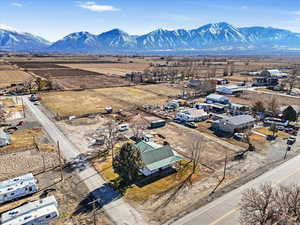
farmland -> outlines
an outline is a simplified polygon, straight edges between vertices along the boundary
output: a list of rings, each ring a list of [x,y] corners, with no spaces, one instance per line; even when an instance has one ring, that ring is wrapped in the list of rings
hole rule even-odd
[[[10,65],[4,63],[0,63],[0,87],[3,87],[10,86],[10,84],[15,83],[23,82],[31,76],[27,73],[23,71],[21,71]]]
[[[133,87],[117,87],[115,88],[108,88],[87,90],[78,92],[74,91],[58,92],[44,93],[40,94],[42,100],[46,107],[61,116],[78,115],[103,112],[106,107],[112,107],[116,110],[124,109],[128,109],[140,106],[147,104],[156,104],[161,105],[165,103],[168,98],[160,96],[152,92]]]
[[[108,75],[112,75],[114,74],[119,75],[123,75],[130,72],[141,72],[146,69],[150,65],[146,63],[100,63],[98,64],[60,64],[61,66],[68,67],[75,69],[77,69],[89,71]]]

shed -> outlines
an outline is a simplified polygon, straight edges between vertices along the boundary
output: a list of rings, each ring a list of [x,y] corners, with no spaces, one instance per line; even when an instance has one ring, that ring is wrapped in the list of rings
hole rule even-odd
[[[149,117],[144,117],[145,120],[148,121],[149,125],[150,124],[149,128],[152,129],[153,129],[165,126],[166,125],[166,121],[160,118],[153,116]]]
[[[163,146],[150,141],[150,142],[141,141],[134,145],[137,147],[141,154],[142,160],[144,164],[144,168],[140,169],[140,171],[143,175],[148,176],[155,173],[170,167],[176,163],[177,162],[183,159],[184,158],[178,155],[175,155],[170,145],[165,145]]]

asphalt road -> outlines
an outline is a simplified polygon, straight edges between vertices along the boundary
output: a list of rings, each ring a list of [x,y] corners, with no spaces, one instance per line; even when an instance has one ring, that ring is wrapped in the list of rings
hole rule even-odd
[[[139,213],[132,207],[128,204],[115,192],[109,187],[104,183],[106,183],[93,167],[83,160],[80,160],[85,167],[78,171],[78,175],[83,183],[84,182],[92,194],[96,199],[100,199],[102,203],[105,203],[104,208],[106,212],[113,221],[118,225],[145,225],[147,224]],[[68,161],[72,161],[79,158],[80,153],[77,149],[68,139],[46,115],[36,106],[28,100],[28,96],[23,96],[24,102],[40,123],[48,134],[55,142],[59,141],[61,152],[64,158]]]
[[[242,186],[228,193],[203,207],[195,211],[172,223],[170,222],[166,224],[181,225],[239,225],[239,205],[242,194],[247,189],[252,187],[256,188],[265,183],[269,183],[275,185],[300,184],[300,156],[296,156],[296,157],[265,173],[257,178]],[[300,151],[300,135],[297,136],[297,141],[292,148],[293,151]]]

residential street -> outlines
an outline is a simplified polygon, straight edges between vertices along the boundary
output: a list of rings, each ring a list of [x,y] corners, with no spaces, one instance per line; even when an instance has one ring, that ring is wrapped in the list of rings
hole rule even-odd
[[[101,199],[101,202],[105,204],[104,208],[109,217],[118,225],[130,225],[134,224],[138,225],[142,225],[146,224],[146,223],[139,213],[132,207],[128,204],[116,193],[112,189],[107,186],[101,176],[96,172],[92,166],[90,166],[86,162],[87,166],[81,171],[78,171],[78,174],[82,181],[86,184],[93,196],[97,199]],[[59,141],[59,143],[62,154],[67,161],[71,161],[79,157],[80,153],[77,149],[56,126],[38,107],[28,100],[28,96],[24,96],[23,99],[26,105],[36,117],[37,119],[51,138],[55,141]]]
[[[165,224],[182,225],[239,225],[239,204],[241,197],[242,193],[247,189],[253,187],[257,188],[262,184],[267,183],[271,183],[275,185],[283,184],[282,185],[300,183],[300,156],[296,156],[296,157],[288,161],[276,168],[266,173],[244,185],[228,193],[205,206],[185,216],[174,223],[170,222]],[[297,136],[297,141],[292,148],[293,152],[294,151],[300,150],[300,135]]]

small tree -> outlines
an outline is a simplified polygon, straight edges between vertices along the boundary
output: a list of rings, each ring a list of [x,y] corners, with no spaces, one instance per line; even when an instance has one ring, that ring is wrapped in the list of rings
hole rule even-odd
[[[272,136],[275,137],[275,135],[278,131],[277,125],[273,123],[272,123],[269,129],[272,133]]]
[[[113,159],[113,167],[114,171],[120,175],[122,177],[131,182],[138,177],[138,173],[141,168],[143,167],[143,163],[140,152],[133,144],[129,143],[125,143],[117,153]]]
[[[28,91],[29,91],[30,94],[32,94],[32,92],[36,87],[35,79],[31,77],[27,79],[24,83],[24,88]]]
[[[36,86],[38,91],[41,91],[43,89],[44,83],[43,81],[39,76],[35,81]]]
[[[255,102],[252,108],[252,110],[254,113],[261,112],[263,112],[261,113],[265,112],[265,107],[263,102],[259,100]]]
[[[300,73],[299,68],[295,69],[294,69],[290,75],[288,77],[283,83],[283,84],[288,86],[288,94],[291,94],[292,91],[295,86],[300,82],[300,78],[299,73]]]
[[[272,115],[276,115],[276,114],[278,111],[279,105],[277,100],[276,97],[273,96],[267,104],[268,110],[268,111],[272,113]]]
[[[283,112],[283,119],[290,121],[296,121],[297,119],[297,113],[292,106],[288,106]]]

